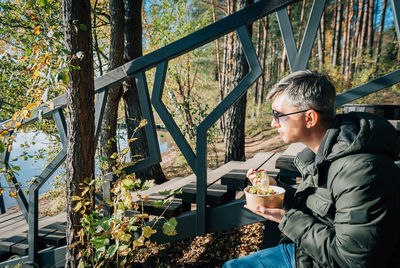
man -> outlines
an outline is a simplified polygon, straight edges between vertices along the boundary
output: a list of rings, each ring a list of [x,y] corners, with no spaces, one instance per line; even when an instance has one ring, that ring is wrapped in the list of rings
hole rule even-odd
[[[335,89],[326,77],[316,72],[306,70],[293,73],[276,84],[266,97],[272,100],[273,120],[271,124],[287,143],[301,142],[308,146],[295,158],[295,164],[302,174],[303,182],[295,189],[285,185],[280,185],[286,189],[284,209],[272,209],[258,205],[256,213],[268,219],[279,223],[279,227],[289,241],[274,248],[262,250],[256,253],[225,263],[224,267],[400,267],[399,235],[400,193],[400,169],[394,162],[400,155],[400,139],[393,127],[385,120],[372,114],[364,113],[348,113],[334,116]]]

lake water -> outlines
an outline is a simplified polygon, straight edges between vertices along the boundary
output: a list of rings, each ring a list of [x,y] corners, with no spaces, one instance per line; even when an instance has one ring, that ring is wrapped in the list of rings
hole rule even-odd
[[[41,159],[39,158],[35,160],[28,157],[28,160],[23,160],[22,154],[26,151],[27,155],[36,156],[34,155],[52,145],[51,139],[52,138],[41,132],[31,132],[27,133],[19,133],[16,138],[16,140],[13,144],[13,149],[10,155],[10,164],[13,165],[18,166],[20,169],[15,175],[23,190],[27,187],[29,187],[29,181],[34,177],[40,175],[40,174],[46,165],[46,159]],[[164,130],[157,130],[159,144],[161,153],[165,151],[171,146],[172,139],[168,131]],[[17,205],[15,198],[10,197],[8,185],[3,175],[1,177],[1,186],[5,189],[3,196],[6,209],[16,205]],[[53,187],[55,180],[55,176],[66,173],[62,166],[61,166],[41,188],[39,192],[39,195],[43,194]],[[120,145],[119,147],[123,149],[127,147],[126,133],[126,129],[120,129],[118,133]],[[96,164],[96,174],[100,172]],[[29,147],[26,147],[25,144],[29,144]]]

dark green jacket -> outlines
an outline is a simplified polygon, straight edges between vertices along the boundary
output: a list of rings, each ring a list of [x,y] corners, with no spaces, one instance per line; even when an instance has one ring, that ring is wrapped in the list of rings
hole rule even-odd
[[[289,193],[285,202],[285,208],[289,209],[279,226],[282,232],[296,244],[296,267],[399,267],[400,251],[399,243],[400,227],[400,169],[393,161],[398,159],[400,151],[400,140],[393,127],[385,120],[369,113],[351,113],[343,115],[337,115],[334,122],[328,130],[319,148],[317,155],[307,148],[298,154],[295,160],[296,165],[302,174],[303,180],[292,197]]]

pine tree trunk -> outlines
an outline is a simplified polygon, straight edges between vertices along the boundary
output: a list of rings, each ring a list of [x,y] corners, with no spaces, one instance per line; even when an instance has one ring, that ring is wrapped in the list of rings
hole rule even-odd
[[[364,51],[365,39],[366,31],[367,27],[368,7],[368,0],[366,1],[363,0],[361,1],[363,4],[361,8],[363,9],[362,15],[363,13],[361,22],[362,26],[360,26],[361,28],[361,33],[360,37],[358,41],[357,48],[357,52],[355,64],[355,69],[357,73],[359,72],[360,62],[362,59],[361,60],[363,49]]]
[[[281,63],[280,67],[278,71],[278,73],[283,74],[286,72],[286,68],[288,60],[287,57],[287,52],[282,40],[282,52]],[[289,18],[290,18],[291,10],[290,6],[287,6],[287,9]]]
[[[354,63],[353,62],[354,55],[354,51],[356,47],[357,41],[357,37],[359,32],[358,27],[358,15],[356,19],[354,16],[354,0],[353,1],[352,5],[353,7],[353,11],[351,23],[351,39],[350,50],[348,54],[348,61],[347,76],[347,80],[350,80],[353,76]],[[353,33],[354,31],[354,35]]]
[[[350,0],[349,3],[349,18],[347,28],[347,39],[348,37],[347,45],[345,61],[345,67],[344,80],[347,84],[348,83],[350,78],[351,64],[352,64],[351,60],[352,60],[351,56],[352,50],[352,40],[353,42],[352,33],[352,27],[354,12],[354,0]]]
[[[335,18],[335,33],[334,31],[335,40],[333,45],[334,47],[333,52],[332,63],[332,67],[336,67],[337,65],[339,56],[341,39],[342,25],[342,13],[343,5],[342,0],[338,0],[337,14]]]
[[[260,115],[261,111],[261,107],[264,100],[264,95],[266,78],[269,77],[268,70],[266,70],[266,61],[268,34],[268,15],[266,18],[262,20],[263,32],[262,48],[262,52],[261,63],[263,71],[261,83],[257,98],[258,98],[257,105],[256,115],[257,117]]]
[[[261,30],[262,32],[261,21],[263,19],[259,19],[257,23],[257,29],[256,46],[256,52],[258,56],[259,60],[261,60]],[[253,99],[253,101],[256,105],[257,101],[257,97],[260,84],[261,80],[261,76],[256,82],[254,94]]]
[[[73,245],[77,240],[81,226],[80,220],[83,214],[74,212],[71,197],[76,195],[80,196],[81,190],[78,185],[88,179],[94,179],[95,155],[94,126],[94,81],[92,41],[92,35],[90,1],[63,0],[63,19],[65,26],[65,45],[70,54],[70,65],[78,67],[69,71],[69,81],[67,91],[67,114],[66,119],[67,125],[68,141],[66,165],[67,197],[67,228],[66,235],[67,245]],[[77,256],[83,246],[79,244],[74,247],[67,247],[66,262],[65,267],[77,267],[78,263]],[[94,205],[94,201],[86,210],[89,214]]]
[[[344,10],[345,14],[344,28],[343,37],[343,45],[341,53],[341,74],[344,74],[345,72],[345,66],[346,52],[348,48],[348,43],[349,39],[348,37],[348,33],[350,29],[348,29],[349,18],[349,14],[350,0],[348,0],[346,4],[346,9]]]
[[[221,82],[221,86],[222,90],[220,98],[220,103],[227,94],[228,94],[229,90],[229,80],[232,75],[233,65],[233,50],[235,39],[235,33],[231,33],[224,36],[224,47],[223,62]],[[226,135],[226,127],[228,118],[228,114],[224,113],[220,119],[221,125],[221,129],[224,136]],[[234,13],[234,0],[227,0],[226,5],[226,14],[228,15]]]
[[[261,84],[263,79],[263,74],[256,82],[255,88],[253,96],[253,102],[254,104],[251,112],[251,116],[253,119],[256,115],[256,110],[254,107],[256,107],[257,106],[259,91],[263,91],[262,90]],[[261,42],[262,36],[261,38],[262,24],[262,19],[259,19],[257,23],[257,28],[256,47],[256,52],[258,56],[258,59],[262,62]]]
[[[117,129],[118,105],[123,93],[122,83],[118,85],[109,89],[102,122],[101,129],[100,139],[99,143],[100,153],[103,159],[106,159],[107,165],[103,165],[104,169],[103,172],[106,173],[111,172],[115,162],[111,159],[111,155],[117,151],[116,135]],[[110,41],[109,64],[108,70],[110,71],[122,65],[123,65],[124,41],[124,5],[123,0],[110,0],[109,6],[111,27],[110,36]]]
[[[217,70],[218,84],[220,95],[220,101],[222,101],[224,95],[222,87],[222,83],[221,62],[220,48],[219,43],[219,39],[216,39],[215,41],[216,53],[216,64]],[[216,16],[214,1],[212,1],[212,8],[213,22],[215,22],[217,21]],[[222,122],[222,119],[219,121]]]
[[[373,51],[374,33],[374,5],[375,1],[373,0],[368,0],[368,18],[367,25],[368,23],[367,36],[367,44],[368,52],[371,58],[372,58]]]
[[[322,71],[323,69],[324,63],[325,41],[325,37],[324,39],[325,31],[325,22],[324,24],[325,18],[324,14],[323,12],[320,23],[320,27],[318,29],[318,34],[317,38],[318,46],[319,66],[319,70]]]
[[[142,118],[138,93],[138,90],[134,78],[129,78],[124,84],[124,92],[123,97],[125,104],[125,117],[126,121],[128,138],[132,138],[134,134],[138,140],[130,143],[131,156],[139,155],[143,158],[149,157],[149,152],[147,140],[144,129],[142,127],[135,135],[134,131],[138,126]],[[142,55],[142,23],[141,19],[142,9],[142,0],[134,1],[124,0],[125,14],[125,42],[124,61],[127,62],[132,60]],[[159,164],[142,170],[136,173],[136,176],[145,180],[150,179],[154,179],[157,184],[165,182],[166,180],[165,176]],[[136,159],[131,159],[135,161]]]
[[[233,160],[240,161],[245,161],[245,118],[247,95],[246,93],[225,113],[227,114],[226,118],[225,133],[224,137],[226,150],[225,155],[225,163]],[[238,40],[236,38],[233,48],[233,56],[231,59],[227,59],[229,62],[232,58],[234,63],[233,66],[232,75],[226,78],[227,80],[227,88],[231,89],[248,73],[249,69],[244,53]],[[242,9],[252,3],[252,0],[237,0],[235,6],[235,11]],[[251,34],[251,27],[249,27],[249,31]]]
[[[302,2],[302,6],[300,18],[299,30],[298,34],[297,47],[300,47],[302,34],[303,27],[304,21],[304,17],[306,4],[306,0],[303,0]]]
[[[387,0],[382,0],[381,18],[379,28],[378,38],[375,53],[375,60],[374,58],[375,65],[378,61],[379,55],[381,51],[382,39],[384,29],[385,17],[387,5]]]
[[[332,67],[333,60],[333,56],[335,40],[336,26],[336,22],[338,7],[337,0],[335,0],[334,5],[334,10],[333,21],[332,26],[333,24],[332,35],[330,51],[330,63]]]

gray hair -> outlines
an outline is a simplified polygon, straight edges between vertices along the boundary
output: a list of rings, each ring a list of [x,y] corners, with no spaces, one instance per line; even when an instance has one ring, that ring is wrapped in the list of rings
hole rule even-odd
[[[268,92],[267,99],[274,99],[278,94],[282,93],[288,96],[290,101],[290,105],[298,107],[301,109],[314,109],[322,112],[321,117],[325,120],[332,120],[334,116],[335,95],[336,97],[335,88],[326,76],[315,71],[305,70],[296,71],[282,79],[272,87],[272,89]]]

